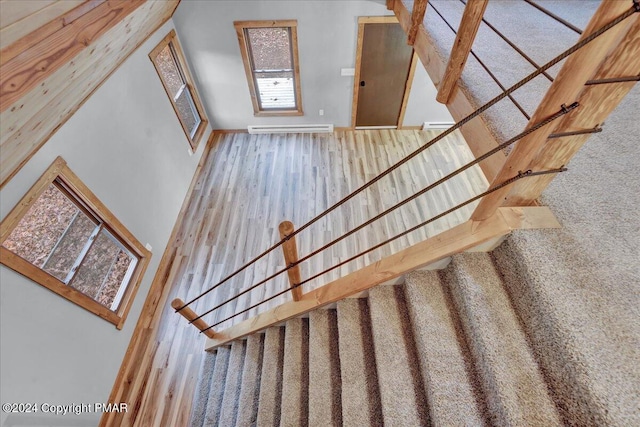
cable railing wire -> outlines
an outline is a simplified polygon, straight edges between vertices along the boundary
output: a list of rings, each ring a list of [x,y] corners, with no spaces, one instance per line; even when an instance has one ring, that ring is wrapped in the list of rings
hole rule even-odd
[[[511,145],[517,141],[545,126],[560,117],[578,107],[578,103],[576,102],[568,106],[562,105],[560,110],[532,126],[510,139],[497,146],[475,159],[462,166],[398,203],[338,237],[330,242],[299,259],[295,262],[280,270],[257,283],[245,289],[239,293],[225,300],[197,317],[189,322],[190,324],[214,311],[259,287],[283,273],[331,247],[388,214],[432,190],[436,187],[454,177]]]
[[[627,11],[587,36],[557,56],[492,99],[425,144],[408,155],[327,209],[272,246],[228,276],[202,293],[175,310],[177,312],[201,298],[232,278],[277,248],[284,242],[301,232],[364,190],[429,148],[433,145],[481,114],[538,76],[598,37],[638,11],[635,5]]]
[[[524,172],[520,172],[515,176],[494,187],[431,218],[382,242],[327,269],[295,285],[289,287],[251,306],[209,326],[201,331],[202,333],[251,310],[282,295],[295,289],[321,276],[373,251],[439,219],[502,188],[515,182],[522,178],[550,174],[554,174],[563,172],[567,170],[564,166],[556,169],[533,172],[530,169]]]
[[[469,53],[473,56],[492,79],[500,88],[503,92],[507,90],[497,77],[488,67],[478,56],[475,52],[471,49]],[[516,108],[520,111],[527,120],[530,120],[530,116],[518,102],[509,93],[508,97],[512,102]],[[455,29],[433,4],[431,4],[431,7],[436,13],[451,30],[457,35],[457,31]]]
[[[605,84],[618,83],[635,82],[640,81],[640,74],[635,76],[629,76],[609,78],[590,80],[585,83],[585,85],[594,85]]]
[[[486,24],[490,29],[504,41],[518,53],[528,62],[535,68],[538,69],[541,67],[521,49],[501,32],[488,21],[484,18],[482,18],[482,22]],[[545,72],[541,74],[544,76],[552,83],[554,79],[547,73]],[[460,0],[466,7],[466,0]]]
[[[574,25],[555,14],[551,12],[545,8],[539,5],[531,0],[524,0],[524,1],[545,14],[558,22],[562,23],[564,25],[568,28],[581,35],[583,31]]]

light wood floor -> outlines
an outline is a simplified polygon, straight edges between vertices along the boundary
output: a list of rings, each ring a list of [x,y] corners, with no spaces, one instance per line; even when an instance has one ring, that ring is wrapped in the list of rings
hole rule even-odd
[[[260,135],[222,134],[216,137],[197,181],[176,241],[171,245],[176,249],[169,278],[169,301],[178,296],[187,302],[279,240],[278,224],[287,219],[300,226],[435,136],[438,132],[377,130],[320,134]],[[302,257],[473,159],[472,154],[457,131],[409,162],[297,236],[299,256]],[[204,337],[170,308],[166,306],[157,326],[155,355],[137,417],[131,413],[136,425],[186,425],[204,345]],[[485,190],[489,184],[476,166],[313,258],[301,266],[302,280],[407,229]],[[359,259],[319,278],[304,287],[307,291],[462,222],[468,218],[476,205],[472,204]],[[219,302],[284,267],[282,253],[279,248],[263,259],[191,306],[198,313],[202,313]],[[207,316],[205,320],[210,324],[289,286],[285,273],[276,279]],[[289,299],[288,293],[232,321],[236,322]]]

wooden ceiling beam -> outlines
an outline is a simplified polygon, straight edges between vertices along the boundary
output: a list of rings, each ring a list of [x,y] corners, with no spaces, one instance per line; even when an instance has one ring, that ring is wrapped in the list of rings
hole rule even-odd
[[[2,4],[2,18],[8,15],[8,20],[0,19],[0,39],[0,48],[2,51],[0,58],[0,63],[4,63],[7,59],[5,49],[15,42],[31,33],[35,30],[46,25],[67,12],[85,2],[87,0],[78,0],[56,1],[49,3],[47,1],[31,2],[17,2],[13,1],[9,2],[1,0]],[[11,58],[16,55],[10,55]]]
[[[569,56],[527,125],[528,128],[552,115],[564,104],[568,105],[577,100],[586,82],[592,78],[601,67],[608,54],[617,44],[626,33],[633,20],[638,16],[632,16],[604,33]],[[533,162],[545,145],[550,134],[570,129],[558,129],[558,120],[541,128],[520,140],[511,151],[502,169],[491,183],[491,187],[503,182],[519,172],[532,168]],[[591,19],[580,39],[581,41],[600,28],[613,21],[632,7],[631,2],[610,0],[604,0]],[[482,220],[491,217],[499,206],[503,205],[512,186],[507,186],[483,198],[472,216],[473,220]],[[571,114],[580,115],[585,107],[580,107]]]
[[[106,1],[98,0],[84,3],[30,34],[17,41],[3,51],[3,62],[0,66],[0,112],[4,111],[13,103],[89,46],[98,38],[143,4],[144,0],[118,1]]]
[[[171,16],[178,4],[178,0],[146,1],[122,19],[114,26],[99,37],[93,39],[88,49],[82,48],[72,59],[68,60],[29,91],[24,93],[6,109],[0,113],[1,130],[0,135],[0,189],[4,186],[117,68],[152,34]],[[70,27],[87,15],[96,11],[109,1],[101,4],[79,18],[77,13],[67,17]],[[39,49],[56,43],[57,32],[33,46]],[[23,59],[23,54],[19,54],[11,61],[30,61],[28,56]],[[78,33],[75,40],[85,40],[84,33]],[[105,22],[98,20],[93,23],[100,27]],[[104,20],[111,21],[111,15],[107,15]]]

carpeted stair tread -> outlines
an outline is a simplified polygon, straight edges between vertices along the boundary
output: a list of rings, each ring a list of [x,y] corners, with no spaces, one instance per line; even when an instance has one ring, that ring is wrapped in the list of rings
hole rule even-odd
[[[411,332],[411,326],[407,315],[405,302],[401,287],[395,286],[379,286],[370,290],[369,303],[372,327],[372,331],[384,422],[385,426],[429,425],[427,405],[424,387],[419,369],[415,346]]]
[[[614,287],[626,288],[628,281],[617,282],[604,280],[593,270],[593,277],[578,280],[557,268],[563,254],[557,254],[571,242],[559,242],[556,236],[539,232],[524,236],[520,234],[511,237],[492,254],[504,277],[514,303],[520,313],[532,345],[545,371],[549,386],[554,392],[566,418],[584,426],[613,425],[617,426],[640,425],[640,408],[638,404],[640,393],[640,337],[637,324],[638,308],[624,307],[629,301],[638,298],[631,295],[624,297],[615,295]],[[584,268],[582,275],[590,269],[574,256],[572,268]]]
[[[608,119],[603,132],[593,135],[570,162],[570,174],[560,174],[543,193],[542,203],[549,206],[564,227],[554,230],[534,230],[515,232],[492,254],[504,277],[510,294],[548,381],[566,418],[577,426],[640,426],[640,281],[640,230],[637,211],[640,204],[640,175],[636,172],[640,157],[638,108],[640,104],[640,85],[636,84]]]
[[[235,425],[239,427],[251,427],[256,425],[257,419],[259,390],[261,379],[261,372],[264,344],[264,334],[260,333],[251,335],[247,338],[245,356],[242,372],[240,392],[238,402],[238,411],[236,423]]]
[[[308,417],[308,319],[297,318],[287,321],[285,327],[284,360],[282,387],[282,397],[280,426],[287,427],[307,426]]]
[[[265,337],[259,397],[257,423],[257,427],[275,426],[279,425],[280,419],[281,396],[282,388],[282,375],[284,352],[284,329],[281,327],[269,327],[265,333]]]
[[[239,340],[232,343],[227,372],[224,391],[218,425],[223,426],[234,426],[236,421],[238,408],[238,401],[240,390],[240,385],[242,374],[242,368],[244,363],[246,344],[244,340]]]
[[[433,425],[469,425],[478,426],[487,425],[487,416],[479,385],[472,365],[471,356],[462,335],[461,326],[455,317],[450,298],[440,280],[438,273],[434,271],[416,271],[406,275],[404,288],[419,357],[422,374],[427,392],[430,417]]]
[[[526,3],[507,0],[491,0],[484,13],[484,18],[500,31],[539,65],[543,65],[576,42],[579,35]],[[483,23],[479,28],[472,50],[492,72],[506,89],[535,70],[532,65]],[[503,91],[476,59],[470,54],[459,82],[460,88],[478,108]],[[527,119],[509,99],[505,99],[481,115],[494,135],[500,140],[505,140],[520,132],[527,123]],[[597,0],[559,0],[545,2],[544,6],[583,29],[599,4]],[[454,43],[455,34],[433,10],[425,14],[424,25],[427,30],[427,38],[435,46],[438,55],[447,61]],[[528,114],[532,114],[550,86],[550,81],[543,76],[539,76],[514,92],[512,96]],[[456,30],[464,10],[464,4],[458,1],[432,0],[428,6],[436,8]],[[560,68],[557,64],[548,71],[553,78]],[[517,15],[523,19],[514,20]]]
[[[346,299],[338,302],[337,308],[342,386],[342,397],[343,425],[356,427],[365,426],[382,426],[382,415],[373,344],[371,336],[371,326],[367,299]]]
[[[514,425],[539,425],[550,426],[562,424],[555,404],[551,398],[545,382],[500,278],[493,265],[490,257],[486,252],[455,255],[445,274],[448,279],[453,299],[461,320],[474,361],[476,369],[481,379],[484,394],[493,424],[505,426]]]
[[[207,427],[213,426],[217,426],[221,409],[227,373],[230,352],[230,348],[227,346],[223,346],[217,349],[216,361],[210,386],[210,391],[208,397],[206,410],[203,425]]]
[[[308,426],[338,426],[342,424],[341,394],[340,385],[340,361],[338,355],[338,338],[336,314],[334,310],[319,309],[310,313],[309,320],[309,367]]]
[[[216,352],[205,352],[202,359],[198,377],[198,381],[193,401],[190,423],[188,424],[192,427],[203,427],[204,423],[204,417],[211,383],[215,366]]]

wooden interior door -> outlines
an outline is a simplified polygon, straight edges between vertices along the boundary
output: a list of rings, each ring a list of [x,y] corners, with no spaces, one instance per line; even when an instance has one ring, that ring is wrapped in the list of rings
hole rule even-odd
[[[395,23],[363,23],[362,37],[362,41],[359,45],[360,52],[359,70],[356,74],[357,80],[357,107],[355,127],[370,126],[397,126],[405,92],[413,50],[406,42],[406,35],[399,24]]]

